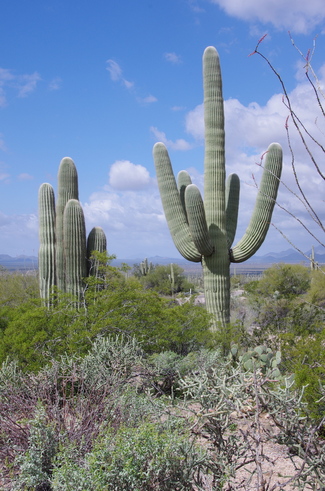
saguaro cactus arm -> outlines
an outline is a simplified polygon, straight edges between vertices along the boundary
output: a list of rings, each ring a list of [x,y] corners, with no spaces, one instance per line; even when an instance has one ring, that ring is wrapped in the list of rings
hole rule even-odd
[[[167,150],[163,143],[156,143],[153,150],[156,167],[157,178],[164,210],[168,226],[176,247],[183,256],[185,258],[191,261],[198,262],[201,260],[201,255],[195,245],[191,236],[186,214],[182,204],[180,194],[178,190]]]
[[[245,233],[242,239],[238,243],[230,252],[230,256],[231,262],[242,262],[248,259],[259,249],[265,238],[270,225],[273,210],[275,203],[282,170],[282,149],[280,145],[276,143],[272,143],[268,148],[266,155],[266,160],[262,177],[252,217]]]
[[[190,232],[194,243],[201,255],[209,256],[214,252],[214,247],[210,239],[209,232],[206,221],[204,205],[200,192],[196,185],[191,184],[186,187],[185,194],[185,202]]]
[[[185,191],[187,186],[193,183],[190,176],[187,171],[183,170],[178,173],[177,178],[177,185],[180,196],[181,201],[185,214],[186,218],[187,217],[187,213],[185,203]]]

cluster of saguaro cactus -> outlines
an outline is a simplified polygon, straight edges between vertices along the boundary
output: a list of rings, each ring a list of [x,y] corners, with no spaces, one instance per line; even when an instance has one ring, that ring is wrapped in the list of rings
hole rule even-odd
[[[76,168],[72,159],[65,157],[60,164],[58,174],[58,196],[56,206],[54,192],[51,184],[43,183],[39,190],[39,237],[40,241],[39,256],[39,281],[41,298],[49,305],[52,291],[55,286],[61,291],[73,294],[79,299],[83,291],[83,279],[89,274],[95,274],[90,261],[92,251],[106,252],[106,235],[100,227],[94,227],[86,240],[86,232],[84,214],[79,200],[78,187],[78,177]]]
[[[256,252],[264,240],[269,227],[277,193],[282,167],[282,150],[279,144],[274,143],[269,146],[266,156],[263,174],[252,218],[242,239],[232,248],[237,226],[240,182],[237,174],[230,174],[226,184],[225,175],[225,147],[224,114],[221,73],[218,53],[214,47],[208,47],[203,54],[205,144],[204,202],[198,188],[192,184],[189,174],[182,170],[178,175],[178,186],[175,179],[167,150],[163,143],[156,143],[153,150],[159,188],[167,222],[176,247],[185,258],[191,261],[202,262],[203,268],[205,297],[207,310],[215,316],[214,329],[220,324],[226,325],[230,320],[230,262],[241,262],[246,260]]]
[[[151,272],[153,268],[153,264],[150,262],[149,264],[147,258],[145,258],[140,264],[140,270],[141,276],[146,276]]]

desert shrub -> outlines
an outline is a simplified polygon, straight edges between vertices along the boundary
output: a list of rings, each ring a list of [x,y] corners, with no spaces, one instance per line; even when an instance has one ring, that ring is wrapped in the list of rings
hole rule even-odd
[[[119,398],[133,387],[134,369],[142,363],[142,352],[136,341],[121,337],[118,339],[99,339],[86,357],[75,357],[62,356],[35,374],[22,372],[14,362],[4,362],[0,372],[0,455],[4,461],[20,463],[16,458],[18,452],[26,455],[25,463],[27,473],[31,447],[33,443],[31,431],[35,427],[36,409],[40,402],[44,410],[40,421],[44,428],[55,432],[56,441],[77,445],[81,456],[92,448],[92,443],[104,426],[112,422],[117,426],[123,421],[122,415],[126,413],[127,400]]]
[[[287,264],[279,263],[281,264],[276,264],[264,271],[262,278],[256,282],[256,294],[267,296],[281,298],[291,298],[304,293],[307,291],[310,285],[311,277],[310,270],[304,266],[299,264]]]
[[[244,349],[249,345],[251,341],[249,336],[242,322],[238,321],[221,327],[213,333],[213,338],[216,348],[220,349],[223,356],[227,357],[230,352],[233,345],[240,345]]]
[[[136,490],[146,491],[175,489],[194,490],[195,479],[205,459],[204,452],[194,445],[188,432],[181,433],[162,428],[158,424],[144,422],[136,428],[121,426],[117,432],[109,430],[97,440],[92,451],[86,457],[84,463],[77,468],[70,458],[61,453],[53,473],[52,484],[53,490],[86,489],[90,491],[115,490],[123,491]]]
[[[19,467],[19,474],[13,485],[13,490],[26,490],[47,491],[51,490],[50,482],[54,457],[56,455],[58,446],[58,437],[53,424],[49,423],[45,413],[44,407],[38,403],[34,418],[25,423],[29,430],[28,445],[28,449],[24,453],[19,455],[16,459],[15,465]]]
[[[287,371],[293,373],[296,387],[301,389],[304,388],[303,399],[308,405],[306,409],[313,419],[320,420],[323,418],[325,410],[324,390],[325,382],[325,330],[312,334],[307,334],[297,337],[292,332],[282,336],[282,352],[283,362]]]
[[[151,376],[151,386],[157,394],[171,395],[174,397],[181,397],[181,392],[179,382],[180,379],[190,373],[205,370],[211,365],[215,365],[223,357],[218,350],[201,349],[201,350],[191,352],[184,356],[178,354],[172,351],[168,351],[154,354],[149,357],[148,361],[153,370]]]
[[[194,288],[193,283],[189,282],[185,276],[182,268],[176,264],[172,264],[174,279],[171,279],[171,265],[158,265],[154,267],[145,275],[138,275],[138,277],[146,289],[151,289],[161,294],[168,295],[172,295],[176,293],[189,291],[189,290]]]
[[[325,307],[325,268],[322,268],[311,272],[311,282],[306,299],[308,301],[313,304],[317,305],[321,307]]]
[[[39,293],[38,276],[35,274],[30,274],[14,272],[14,273],[4,270],[0,270],[0,307],[8,306],[12,308],[33,299],[39,298]]]
[[[137,338],[148,353],[171,350],[184,355],[193,350],[209,344],[211,340],[210,329],[210,317],[204,308],[188,302],[183,305],[162,298],[155,292],[145,289],[135,280],[121,281],[120,277],[116,283],[101,291],[93,290],[85,298],[87,307],[79,310],[71,308],[71,298],[64,296],[49,310],[36,301],[26,303],[14,309],[0,337],[0,364],[9,356],[11,360],[16,358],[24,369],[37,371],[52,358],[57,358],[65,353],[69,355],[86,353],[97,336],[123,335]]]

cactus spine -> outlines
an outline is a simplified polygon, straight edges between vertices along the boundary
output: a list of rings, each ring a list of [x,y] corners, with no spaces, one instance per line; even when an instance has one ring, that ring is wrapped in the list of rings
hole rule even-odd
[[[60,162],[58,177],[58,200],[55,208],[54,190],[51,185],[46,183],[42,184],[39,191],[39,236],[40,240],[39,257],[39,273],[40,295],[46,305],[50,304],[50,294],[55,286],[63,292],[70,293],[80,299],[83,291],[83,280],[88,274],[89,257],[92,251],[106,252],[106,237],[101,227],[95,227],[89,235],[88,240],[89,256],[87,256],[86,230],[83,211],[78,199],[78,177],[76,168],[73,160],[67,157]]]
[[[204,202],[198,188],[191,183],[190,177],[185,170],[179,174],[177,187],[167,150],[163,143],[156,143],[153,151],[159,189],[167,222],[176,247],[185,258],[191,261],[203,263],[204,287],[207,310],[214,315],[214,330],[220,322],[223,326],[230,322],[230,262],[241,262],[246,260],[256,252],[264,240],[269,226],[276,197],[282,168],[282,148],[276,143],[269,145],[262,179],[251,221],[243,237],[235,247],[231,248],[236,233],[240,185],[238,176],[234,174],[230,175],[226,184],[225,175],[225,146],[224,115],[221,72],[218,53],[214,47],[207,47],[204,53],[203,59],[205,146]]]

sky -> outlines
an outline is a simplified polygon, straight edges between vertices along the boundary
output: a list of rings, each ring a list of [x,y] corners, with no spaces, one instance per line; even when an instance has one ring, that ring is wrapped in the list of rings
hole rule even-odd
[[[325,6],[323,0],[186,0],[2,0],[0,8],[0,209],[0,254],[37,256],[39,246],[38,233],[38,188],[47,181],[57,190],[57,172],[61,159],[67,156],[73,159],[78,169],[80,201],[83,207],[88,232],[94,226],[101,226],[106,233],[109,253],[127,259],[157,256],[179,257],[168,230],[157,186],[152,153],[153,145],[160,140],[168,147],[175,174],[185,168],[203,192],[204,152],[202,53],[210,45],[217,47],[221,62],[226,125],[226,174],[236,172],[242,182],[236,243],[243,235],[253,211],[258,184],[262,171],[261,158],[271,142],[281,143],[284,153],[283,176],[270,230],[257,255],[286,250],[294,245],[304,252],[324,241],[324,234],[320,226],[311,219],[302,203],[294,180],[286,130],[288,125],[298,178],[306,196],[324,224],[324,181],[313,165],[288,115],[279,81],[265,60],[253,53],[259,40],[266,34],[259,48],[283,79],[295,111],[318,142],[324,142],[324,115],[320,112],[312,87],[307,83],[304,68],[308,51],[316,78],[315,83],[321,90],[325,82]],[[324,152],[310,143],[320,169],[324,172]]]

